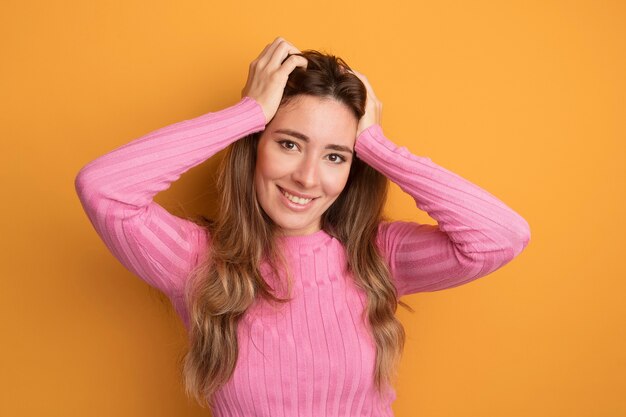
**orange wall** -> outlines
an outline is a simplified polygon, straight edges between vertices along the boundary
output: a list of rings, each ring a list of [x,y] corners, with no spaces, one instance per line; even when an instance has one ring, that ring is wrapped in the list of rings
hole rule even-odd
[[[140,1],[58,2],[4,1],[0,18],[0,88],[2,100],[2,262],[5,267],[1,285],[0,416],[206,416],[210,414],[184,398],[176,361],[185,343],[181,325],[157,293],[121,266],[98,238],[81,209],[73,187],[74,176],[85,163],[151,130],[236,103],[246,79],[248,63],[275,37],[281,35],[302,49],[314,48],[337,54],[369,78],[384,106],[383,126],[389,138],[482,186],[523,215],[531,223],[532,241],[519,258],[490,276],[454,289],[405,297],[417,313],[398,312],[409,334],[394,406],[397,417],[626,416],[626,318],[624,256],[626,168],[626,4],[619,1],[532,1],[274,2]],[[189,172],[156,200],[173,212],[209,210],[211,161]],[[388,208],[392,218],[431,221],[423,212],[417,214],[411,199],[394,188]]]

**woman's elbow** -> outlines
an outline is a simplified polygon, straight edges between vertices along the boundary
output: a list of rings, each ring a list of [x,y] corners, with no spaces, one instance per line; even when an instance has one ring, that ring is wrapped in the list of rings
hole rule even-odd
[[[516,241],[514,247],[514,257],[518,256],[528,245],[531,237],[531,233],[529,225],[526,220],[522,219],[522,221],[520,224],[519,231],[516,236],[517,236]]]

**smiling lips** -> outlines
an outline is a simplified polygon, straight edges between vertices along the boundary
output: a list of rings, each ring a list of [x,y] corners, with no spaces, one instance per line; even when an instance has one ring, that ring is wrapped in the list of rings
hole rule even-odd
[[[288,192],[280,187],[278,187],[281,192],[287,199],[293,203],[303,206],[307,205],[310,202],[316,198],[305,198],[296,196]]]

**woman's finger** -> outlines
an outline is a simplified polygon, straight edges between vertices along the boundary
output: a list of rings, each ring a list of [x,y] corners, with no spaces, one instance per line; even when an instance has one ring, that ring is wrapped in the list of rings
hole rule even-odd
[[[268,64],[274,55],[276,51],[283,43],[287,42],[283,37],[277,37],[269,46],[268,44],[267,50],[260,56],[258,62],[262,69]]]
[[[280,69],[284,61],[288,58],[290,54],[296,54],[300,53],[300,50],[291,44],[289,42],[285,41],[278,46],[274,51],[270,60],[267,65],[269,69]]]
[[[298,66],[304,68],[308,67],[308,61],[305,57],[297,55],[291,55],[286,58],[278,71],[282,76],[286,79],[293,70]]]

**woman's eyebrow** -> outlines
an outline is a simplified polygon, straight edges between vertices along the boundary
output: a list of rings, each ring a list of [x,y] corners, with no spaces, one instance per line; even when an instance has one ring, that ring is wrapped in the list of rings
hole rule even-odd
[[[278,129],[273,132],[278,133],[286,134],[301,140],[305,142],[309,142],[309,137],[300,132],[289,129]],[[325,149],[330,149],[344,152],[352,154],[352,150],[348,147],[341,145],[331,144],[326,146],[325,145]]]

